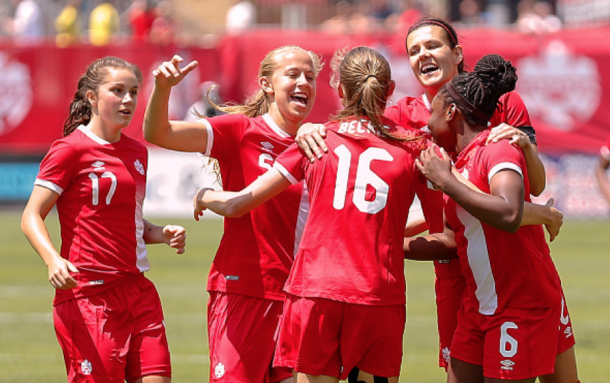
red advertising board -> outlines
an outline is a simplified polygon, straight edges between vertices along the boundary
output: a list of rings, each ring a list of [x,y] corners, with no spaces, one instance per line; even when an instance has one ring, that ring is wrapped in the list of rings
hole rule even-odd
[[[208,79],[221,83],[221,93],[225,99],[240,102],[257,89],[257,67],[267,52],[283,45],[298,45],[321,54],[326,65],[319,78],[317,100],[309,121],[323,122],[340,107],[335,91],[328,84],[330,69],[328,64],[335,50],[348,46],[368,45],[379,50],[390,60],[398,86],[394,100],[406,95],[419,95],[422,91],[412,75],[404,49],[404,34],[336,35],[313,31],[255,30],[240,36],[225,37],[215,49],[163,47],[145,44],[98,47],[82,46],[59,49],[51,45],[20,47],[0,42],[0,154],[43,154],[52,141],[59,138],[79,76],[94,59],[108,55],[119,56],[140,66],[145,78],[139,98],[139,106],[131,126],[125,130],[128,135],[141,140],[141,120],[153,82],[152,69],[178,52],[188,61],[196,58],[201,66],[172,91],[170,110],[172,118],[182,119],[188,112],[188,107],[200,97],[199,85]],[[471,68],[478,58],[488,53],[497,53],[512,61],[518,70],[519,79],[517,88],[527,105],[537,132],[540,149],[543,153],[558,155],[568,152],[595,153],[610,133],[610,29],[594,29],[567,30],[550,36],[527,36],[511,31],[487,30],[459,30],[467,63]]]

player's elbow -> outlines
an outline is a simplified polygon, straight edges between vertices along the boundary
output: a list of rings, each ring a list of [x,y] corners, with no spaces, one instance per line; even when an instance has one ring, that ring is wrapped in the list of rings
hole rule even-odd
[[[228,218],[240,218],[248,212],[248,211],[243,205],[238,203],[234,201],[229,201],[226,205],[221,213],[224,216]]]
[[[509,214],[503,217],[500,229],[501,229],[510,233],[515,233],[519,228],[521,224],[522,220],[522,214],[516,213],[512,214]]]

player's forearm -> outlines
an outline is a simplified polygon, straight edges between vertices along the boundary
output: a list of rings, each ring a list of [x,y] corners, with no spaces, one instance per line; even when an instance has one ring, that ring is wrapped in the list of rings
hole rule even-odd
[[[52,243],[47,229],[43,219],[40,215],[30,212],[26,208],[21,221],[21,227],[22,231],[35,251],[37,252],[45,264],[48,265],[52,263],[55,258],[62,258],[55,248]]]
[[[523,212],[523,217],[521,222],[521,226],[536,225],[547,225],[552,224],[553,221],[558,212],[554,207],[545,205],[541,205],[533,203],[525,202]]]
[[[403,248],[405,259],[424,261],[427,260],[434,260],[456,258],[457,256],[457,246],[452,236],[448,236],[444,233],[437,234],[432,234],[418,237],[404,238],[403,244]]]
[[[450,177],[446,177],[442,183],[436,184],[441,190],[474,217],[481,221],[501,230],[511,232],[515,232],[518,228],[522,220],[522,210],[515,207],[513,203],[509,203],[507,199],[497,196],[486,194],[477,189],[475,190],[461,182],[453,175]]]
[[[160,88],[155,85],[148,102],[147,108],[146,108],[142,127],[144,137],[147,141],[158,145],[162,145],[165,137],[169,132],[171,128],[169,120],[169,114],[168,109],[170,93],[170,88]]]
[[[163,233],[163,226],[155,225],[144,219],[144,226],[143,239],[146,244],[152,244],[165,243],[165,237]]]
[[[524,148],[523,151],[526,163],[529,179],[530,193],[535,196],[539,196],[544,190],[546,186],[546,175],[544,165],[538,154],[537,149],[534,144],[530,144],[528,148]]]
[[[610,183],[608,180],[606,175],[607,167],[605,166],[607,162],[603,159],[600,158],[598,166],[596,168],[596,178],[600,189],[602,193],[610,205]]]

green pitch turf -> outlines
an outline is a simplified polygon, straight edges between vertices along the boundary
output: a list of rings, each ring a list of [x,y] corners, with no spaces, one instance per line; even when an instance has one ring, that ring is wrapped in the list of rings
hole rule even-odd
[[[31,248],[19,228],[19,214],[14,212],[0,212],[0,382],[14,383],[31,382],[57,383],[66,381],[63,359],[53,331],[51,319],[51,304],[53,290],[47,281],[46,267]],[[184,225],[188,232],[188,249],[185,255],[176,255],[165,245],[149,246],[152,269],[147,275],[155,282],[163,301],[174,372],[173,381],[179,383],[207,382],[209,369],[206,326],[206,279],[212,259],[222,233],[221,220],[205,220],[198,223],[192,220],[150,219],[156,224],[177,223]],[[585,383],[606,383],[610,374],[610,355],[607,350],[610,340],[610,221],[598,221],[592,222],[570,221],[565,223],[560,235],[552,245],[552,254],[563,281],[577,342],[576,350],[581,381]],[[444,372],[437,367],[437,341],[432,268],[429,263],[406,262],[408,289],[408,320],[405,341],[401,382],[444,382]],[[53,214],[47,219],[55,245],[59,245],[57,218]]]

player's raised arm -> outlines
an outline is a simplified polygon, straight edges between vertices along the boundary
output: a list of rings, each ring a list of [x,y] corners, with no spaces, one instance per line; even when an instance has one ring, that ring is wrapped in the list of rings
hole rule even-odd
[[[205,152],[207,143],[207,130],[205,125],[197,121],[179,121],[169,120],[169,99],[172,87],[181,82],[185,76],[197,67],[197,61],[193,61],[183,67],[179,67],[183,61],[182,57],[176,55],[169,61],[164,62],[152,73],[156,80],[145,112],[143,124],[143,135],[147,141],[168,149],[191,152]]]

